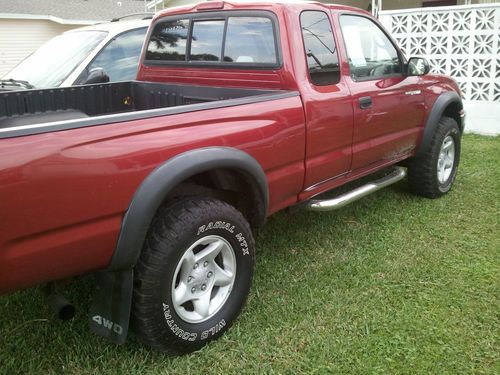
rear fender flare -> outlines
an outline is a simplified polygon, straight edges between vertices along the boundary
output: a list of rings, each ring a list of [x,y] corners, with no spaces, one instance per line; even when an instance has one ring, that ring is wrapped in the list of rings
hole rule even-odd
[[[137,261],[150,225],[157,211],[170,191],[187,178],[206,171],[222,168],[229,168],[241,171],[253,178],[259,188],[260,198],[262,202],[258,220],[263,223],[267,214],[268,202],[268,188],[266,176],[260,164],[250,155],[240,150],[227,147],[209,147],[182,153],[163,163],[147,176],[135,193],[124,217],[116,249],[108,269],[114,271],[126,269],[134,267]]]
[[[180,183],[191,176],[214,169],[225,168],[235,169],[244,173],[254,179],[262,200],[261,204],[257,205],[259,210],[259,223],[263,224],[267,213],[268,203],[268,188],[266,176],[260,164],[250,155],[240,150],[226,147],[210,147],[186,152],[178,155],[163,163],[147,176],[135,193],[124,217],[115,252],[109,266],[97,275],[96,288],[90,313],[89,328],[95,333],[117,344],[123,344],[127,337],[131,312],[133,288],[134,268],[139,256],[150,225],[158,209],[164,201],[169,192]]]

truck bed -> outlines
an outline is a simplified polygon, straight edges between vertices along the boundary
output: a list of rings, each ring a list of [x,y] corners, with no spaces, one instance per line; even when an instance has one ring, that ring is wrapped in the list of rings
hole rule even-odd
[[[9,92],[0,94],[0,138],[5,138],[85,127],[172,114],[258,102],[292,96],[298,96],[297,92],[203,86],[166,84],[135,81],[110,83],[49,89]]]

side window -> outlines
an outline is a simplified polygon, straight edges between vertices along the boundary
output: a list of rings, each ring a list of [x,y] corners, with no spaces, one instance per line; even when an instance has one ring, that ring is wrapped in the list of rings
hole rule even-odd
[[[300,19],[303,38],[310,78],[313,84],[320,85],[329,85],[338,83],[340,79],[340,75],[339,62],[331,25],[327,14],[321,11],[306,11],[301,14]]]
[[[104,69],[112,82],[117,81],[132,80],[136,78],[139,60],[147,28],[142,28],[123,33],[112,40],[97,56],[87,69],[87,71],[99,67]]]
[[[343,15],[340,19],[341,26],[349,61],[351,76],[355,79],[377,79],[396,74],[402,73],[401,64],[397,51],[392,43],[379,27],[371,20],[367,18],[359,16]]]

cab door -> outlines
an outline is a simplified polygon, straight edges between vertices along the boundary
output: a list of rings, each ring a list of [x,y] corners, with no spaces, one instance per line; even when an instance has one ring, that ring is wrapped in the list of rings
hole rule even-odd
[[[354,115],[353,154],[352,171],[389,163],[410,153],[415,149],[424,118],[424,100],[420,85],[420,77],[403,75],[403,58],[391,40],[374,20],[364,15],[352,14],[340,14],[340,24],[350,69],[350,76],[347,80],[352,96]]]
[[[349,170],[351,164],[353,113],[349,89],[340,68],[337,47],[329,14],[321,10],[307,10],[300,13],[300,24],[302,41],[304,49],[299,55],[297,80],[303,101],[307,125],[306,136],[306,168],[304,194],[300,197],[303,199],[322,190],[338,177],[345,175]]]

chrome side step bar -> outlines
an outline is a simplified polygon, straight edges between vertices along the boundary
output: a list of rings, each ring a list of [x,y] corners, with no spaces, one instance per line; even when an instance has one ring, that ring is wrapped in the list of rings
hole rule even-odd
[[[379,190],[395,183],[406,177],[407,173],[405,168],[401,167],[395,167],[394,171],[388,175],[353,190],[349,192],[332,199],[322,200],[311,200],[305,203],[306,209],[319,212],[335,210],[343,207],[359,199]]]

